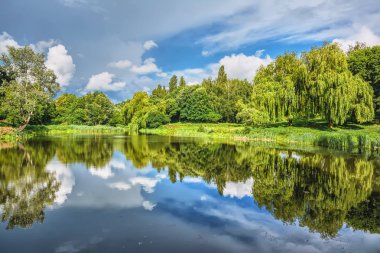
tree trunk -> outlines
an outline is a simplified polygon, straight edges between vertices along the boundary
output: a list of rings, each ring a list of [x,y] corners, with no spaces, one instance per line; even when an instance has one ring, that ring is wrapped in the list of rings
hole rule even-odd
[[[28,124],[30,120],[33,113],[31,111],[28,115],[28,116],[22,125],[17,128],[17,132],[19,132],[23,131]]]

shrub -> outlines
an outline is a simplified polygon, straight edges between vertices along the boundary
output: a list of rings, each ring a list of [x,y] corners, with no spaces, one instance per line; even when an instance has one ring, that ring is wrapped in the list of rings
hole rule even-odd
[[[146,119],[146,127],[149,128],[156,128],[162,125],[169,123],[170,121],[169,117],[161,112],[157,111],[152,111],[154,112],[149,112]]]
[[[244,124],[248,126],[257,126],[264,125],[270,122],[270,120],[269,116],[266,112],[257,110],[258,109],[252,108],[243,108],[237,115],[236,117],[237,121]]]

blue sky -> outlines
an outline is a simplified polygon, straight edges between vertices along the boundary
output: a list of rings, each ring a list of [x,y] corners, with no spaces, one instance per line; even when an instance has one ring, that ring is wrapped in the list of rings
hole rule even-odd
[[[167,0],[129,0],[35,0],[31,1],[13,0],[1,0],[2,14],[0,17],[0,53],[5,52],[8,45],[18,46],[29,45],[46,55],[46,65],[55,71],[63,91],[79,95],[90,91],[99,90],[107,93],[114,102],[121,101],[131,97],[134,92],[141,90],[150,91],[159,83],[166,85],[171,74],[184,75],[188,83],[198,83],[204,78],[213,77],[221,64],[225,65],[226,70],[230,77],[252,79],[259,66],[268,64],[278,55],[288,51],[301,52],[326,41],[338,41],[345,51],[354,41],[361,41],[371,45],[380,45],[380,0],[314,0],[310,1],[296,0],[287,1],[273,0],[263,1],[233,0],[197,0],[189,1]]]

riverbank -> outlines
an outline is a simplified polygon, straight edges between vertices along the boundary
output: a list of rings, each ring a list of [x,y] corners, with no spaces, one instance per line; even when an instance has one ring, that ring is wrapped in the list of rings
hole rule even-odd
[[[26,128],[22,133],[18,133],[13,129],[9,127],[0,127],[0,140],[5,141],[11,141],[19,139],[28,138],[32,136],[41,135],[68,134],[92,134],[97,133],[101,134],[114,133],[124,133],[128,132],[128,127],[120,126],[117,127],[104,125],[89,126],[81,125],[31,125]]]
[[[165,125],[155,129],[142,129],[139,133],[148,134],[152,134],[164,136],[189,137],[203,137],[216,139],[223,138],[227,138],[236,141],[247,141],[270,142],[282,145],[305,145],[325,147],[340,150],[344,150],[349,151],[355,149],[380,150],[380,125],[356,125],[354,124],[340,127],[328,128],[324,123],[314,122],[313,124],[288,126],[285,124],[278,124],[266,127],[248,127],[238,124],[229,124],[225,123],[215,124],[189,123],[178,123]]]

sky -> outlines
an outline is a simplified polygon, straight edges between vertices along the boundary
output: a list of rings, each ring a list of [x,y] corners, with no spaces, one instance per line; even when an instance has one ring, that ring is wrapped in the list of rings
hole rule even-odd
[[[114,103],[131,98],[136,91],[145,91],[150,92],[159,84],[167,86],[170,77],[174,74],[185,77],[188,84],[200,83],[202,79],[215,76],[220,65],[224,65],[229,77],[252,80],[258,68],[262,65],[267,65],[280,54],[292,51],[300,53],[313,47],[322,45],[324,41],[339,43],[344,51],[358,40],[371,46],[380,44],[380,0],[291,0],[287,1],[275,0],[194,0],[190,1],[164,0],[1,0],[0,31],[0,53],[6,53],[7,46],[14,46],[18,47],[28,45],[46,56],[46,66],[55,72],[62,91],[81,95],[98,90],[106,93]]]

